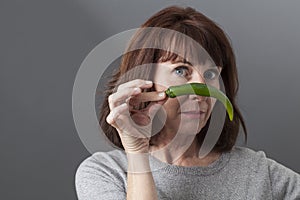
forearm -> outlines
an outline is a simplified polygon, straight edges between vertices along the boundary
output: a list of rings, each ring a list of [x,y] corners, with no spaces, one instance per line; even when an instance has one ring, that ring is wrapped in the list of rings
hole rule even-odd
[[[127,186],[128,184],[127,193],[127,200],[154,200],[158,199],[157,197],[157,193],[149,162],[149,158],[147,154],[127,154],[128,162],[128,169]]]

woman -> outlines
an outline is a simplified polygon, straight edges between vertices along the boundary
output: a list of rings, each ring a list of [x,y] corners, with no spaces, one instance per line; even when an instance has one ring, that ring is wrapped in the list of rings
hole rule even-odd
[[[240,125],[247,134],[243,118],[235,102],[238,86],[238,80],[234,54],[231,46],[224,32],[212,21],[202,14],[191,8],[183,8],[174,6],[163,9],[146,21],[132,39],[126,53],[123,58],[119,69],[110,82],[100,114],[100,124],[107,137],[118,149],[107,153],[95,153],[81,164],[76,174],[76,188],[79,199],[222,199],[300,199],[300,175],[266,157],[263,152],[255,152],[249,149],[235,146]],[[203,83],[211,85],[224,91],[232,103],[234,111],[233,122],[226,116],[212,126],[213,116],[223,116],[222,112],[217,110],[219,103],[213,98],[193,95],[184,95],[173,99],[166,96],[165,91],[168,87],[192,82]],[[201,149],[208,144],[206,138],[213,134],[218,136],[216,141],[209,140],[208,145],[213,147],[200,156]],[[219,137],[215,128],[218,124],[221,128]]]

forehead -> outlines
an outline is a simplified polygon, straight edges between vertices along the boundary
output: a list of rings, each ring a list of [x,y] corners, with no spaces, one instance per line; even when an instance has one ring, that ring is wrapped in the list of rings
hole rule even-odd
[[[217,67],[217,66],[211,58],[206,58],[206,60],[200,60],[185,58],[183,58],[177,55],[172,55],[174,56],[169,56],[169,58],[165,57],[158,62],[161,63],[177,64],[181,63],[180,64],[182,63],[193,67]]]
[[[205,63],[207,59],[213,60],[217,66],[223,66],[223,58],[227,58],[224,55],[225,52],[220,49],[222,49],[219,44],[211,34],[207,34],[197,29],[190,29],[186,27],[179,32],[179,31],[162,28],[151,27],[151,30],[141,31],[134,39],[134,41],[129,48],[144,49],[140,52],[139,57],[142,61],[155,63],[159,62],[170,61],[168,60],[174,61],[178,56],[194,64],[201,64]]]
[[[204,66],[213,67],[217,65],[209,58],[208,58],[205,60],[196,60],[177,57],[178,58],[174,60],[170,60],[170,62],[175,64],[176,63],[182,63],[192,66],[196,67],[197,66]]]
[[[191,41],[184,40],[181,38],[172,38],[174,39],[165,40],[163,43],[163,48],[159,50],[158,51],[156,55],[157,57],[157,61],[160,62],[165,62],[169,61],[173,63],[177,63],[179,62],[188,64],[192,66],[203,65],[210,65],[214,66],[216,65],[213,59],[208,53],[200,44],[195,41],[191,39]]]

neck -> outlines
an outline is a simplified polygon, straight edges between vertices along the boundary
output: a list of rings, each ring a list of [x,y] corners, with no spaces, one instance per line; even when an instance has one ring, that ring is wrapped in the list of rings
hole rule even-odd
[[[221,154],[213,151],[203,158],[200,159],[198,154],[199,154],[200,147],[201,147],[198,141],[196,136],[195,136],[190,140],[192,141],[191,145],[180,152],[182,149],[178,148],[162,148],[168,145],[168,142],[172,141],[173,138],[168,137],[164,138],[158,137],[160,138],[153,141],[164,141],[164,143],[155,144],[150,147],[150,151],[155,153],[153,153],[153,155],[162,161],[165,162],[175,165],[184,166],[208,166],[219,158]],[[183,155],[181,152],[184,152]],[[176,156],[176,155],[180,155],[181,156]]]
[[[198,154],[199,154],[200,147],[199,143],[195,137],[195,139],[194,141],[188,150],[177,160],[173,163],[174,165],[185,166],[207,166],[211,164],[219,158],[221,154],[213,151],[203,158],[199,158]]]

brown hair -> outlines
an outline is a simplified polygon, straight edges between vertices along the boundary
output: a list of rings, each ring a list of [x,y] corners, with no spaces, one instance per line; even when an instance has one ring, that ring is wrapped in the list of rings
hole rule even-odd
[[[236,142],[241,124],[244,131],[246,142],[247,138],[247,132],[244,120],[238,108],[235,100],[239,85],[234,52],[226,35],[218,25],[201,13],[190,7],[184,8],[176,6],[171,6],[160,11],[147,20],[140,28],[153,27],[158,27],[171,30],[185,34],[200,44],[207,54],[197,52],[196,56],[199,55],[207,55],[206,58],[211,57],[216,65],[222,67],[221,75],[224,85],[226,94],[232,103],[234,110],[234,117],[232,122],[227,117],[221,134],[214,148],[216,152],[225,152],[231,150]],[[100,112],[100,125],[105,134],[110,141],[119,148],[124,149],[116,129],[111,126],[106,122],[106,118],[110,112],[108,104],[108,98],[121,83],[135,79],[152,80],[153,67],[151,63],[163,62],[168,60],[172,61],[179,57],[173,50],[183,48],[185,53],[184,58],[191,55],[194,48],[187,44],[185,40],[177,37],[177,35],[172,32],[166,34],[162,34],[154,31],[147,34],[138,31],[130,42],[128,49],[134,49],[125,53],[122,58],[121,65],[108,84],[103,103]],[[208,129],[209,120],[206,125],[197,136],[200,143],[205,136]],[[168,51],[160,49],[151,48],[147,48],[148,43],[161,43]],[[142,72],[134,67],[140,65],[145,65]],[[136,44],[143,44],[144,48],[136,49],[134,48]],[[201,58],[197,60],[206,60]],[[130,69],[131,73],[127,73]]]

